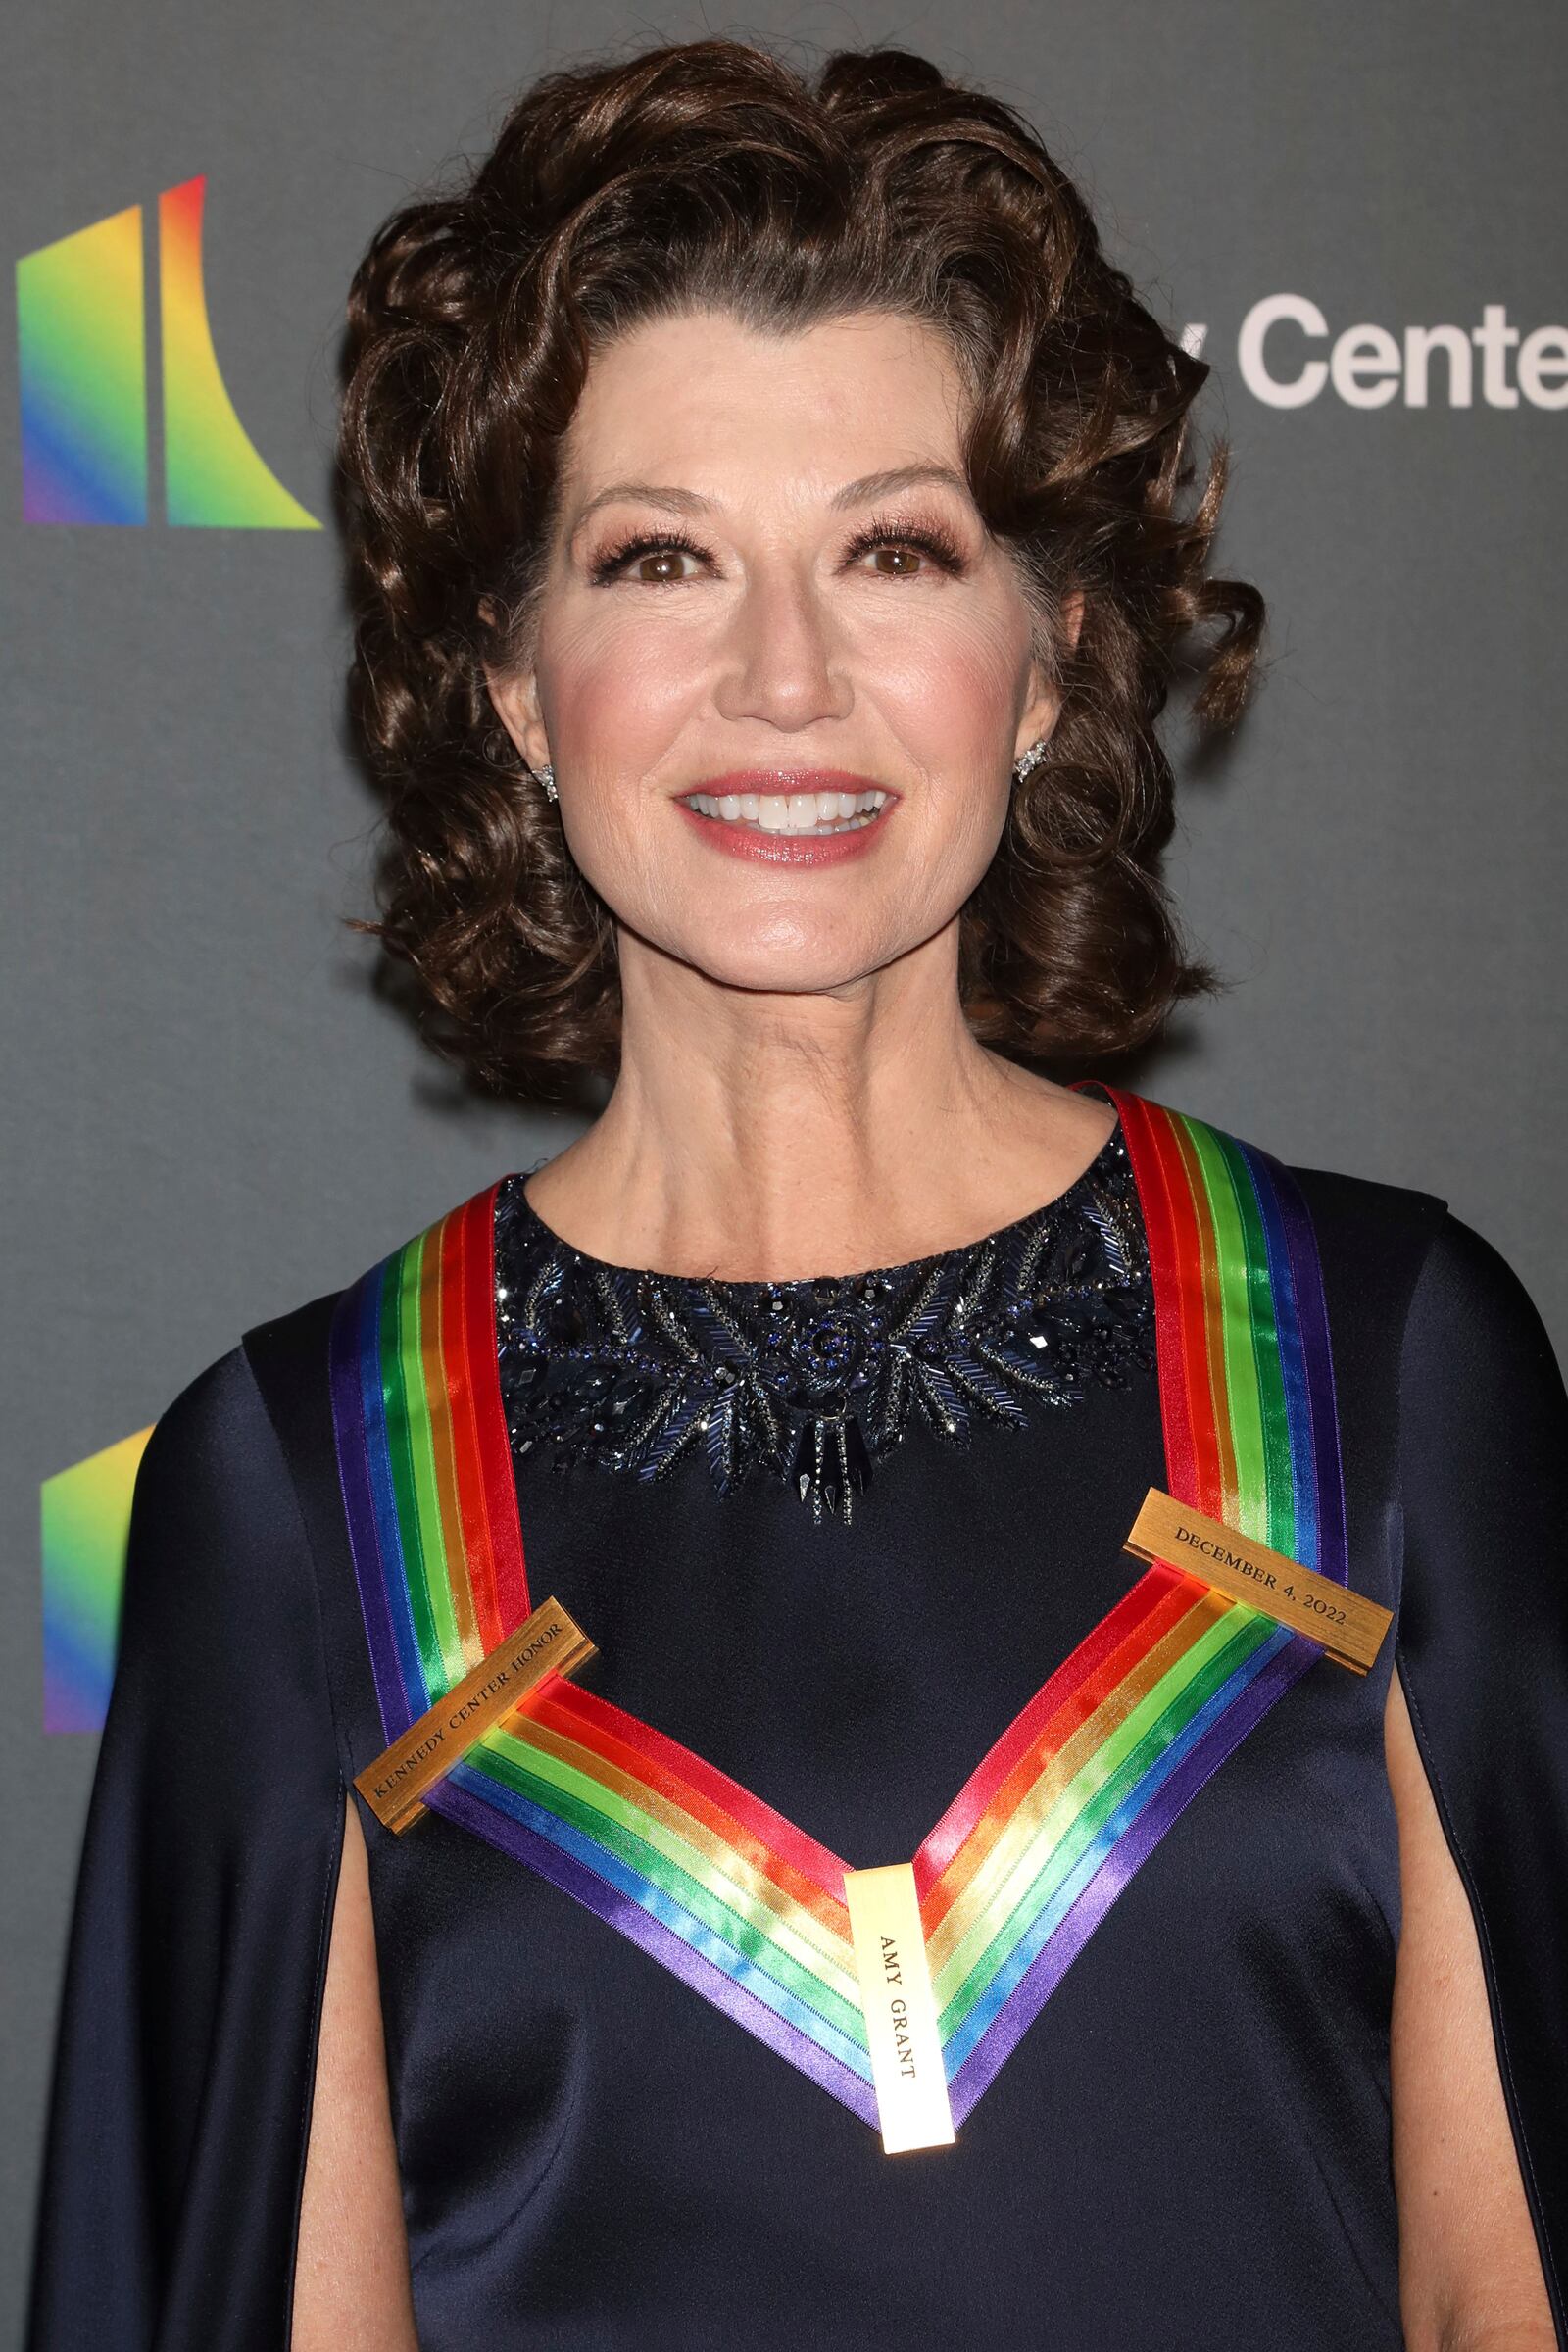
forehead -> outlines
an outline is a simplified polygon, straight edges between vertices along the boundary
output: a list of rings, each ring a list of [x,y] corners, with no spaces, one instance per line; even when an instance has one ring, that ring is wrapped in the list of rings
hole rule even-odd
[[[936,329],[901,315],[858,314],[783,333],[762,332],[723,313],[698,313],[642,323],[595,354],[567,437],[562,470],[568,515],[609,485],[629,480],[675,484],[723,503],[826,499],[841,483],[902,466],[939,463],[960,471],[964,394],[958,367],[947,339]]]

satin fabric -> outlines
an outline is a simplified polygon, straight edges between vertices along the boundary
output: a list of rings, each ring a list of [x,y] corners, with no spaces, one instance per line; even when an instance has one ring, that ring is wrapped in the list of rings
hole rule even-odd
[[[438,1815],[392,1839],[364,1806],[395,2126],[422,2352],[493,2347],[1104,2347],[1114,2352],[1338,2352],[1398,2346],[1396,2216],[1389,2167],[1388,2014],[1399,1923],[1396,1831],[1383,1758],[1382,1712],[1396,1660],[1445,1824],[1478,1919],[1507,2096],[1558,2319],[1568,2251],[1568,1631],[1557,1539],[1568,1498],[1568,1399],[1538,1313],[1505,1261],[1432,1196],[1298,1167],[1322,1252],[1345,1448],[1349,1583],[1396,1611],[1396,1635],[1365,1679],[1319,1662],[1223,1764],[1135,1878],[973,2111],[956,2146],[887,2158],[861,2123],[562,1891]],[[254,2352],[284,2345],[320,1989],[347,1784],[382,1743],[332,1453],[326,1341],[335,1293],[250,1333],[169,1407],[149,1444],[136,1491],[119,1666],[93,1791],[65,1990],[29,2352]],[[1119,1544],[1161,1457],[1152,1378],[949,1449],[926,1432],[908,1438],[853,1527],[814,1527],[786,1491],[553,1472],[542,1449],[516,1465],[531,1579],[593,1631],[602,1694],[677,1739],[857,1865],[910,1855],[1004,1725],[1138,1578]],[[176,1675],[198,1703],[167,1709]]]
[[[1158,1839],[1249,1731],[1320,1655],[1314,1643],[1155,1564],[1002,1734],[913,1857],[955,2125],[960,2123]],[[577,1898],[875,2127],[878,2119],[843,1893],[846,1865],[760,1799],[581,1684],[497,1725],[458,1760],[428,1802]],[[333,1317],[331,1390],[341,1486],[385,1740],[396,1740],[495,1645],[496,1592],[510,1578],[509,1633],[530,1609],[496,1353],[482,1327],[497,1278],[494,1184],[370,1268]],[[1209,1125],[1123,1090],[1110,1090],[1119,1125],[1093,1164],[1129,1164],[1147,1225],[1164,1440],[1163,1488],[1344,1583],[1344,1507],[1335,1391],[1316,1247],[1304,1207],[1279,1163]],[[1060,1212],[1080,1217],[1085,1171]]]

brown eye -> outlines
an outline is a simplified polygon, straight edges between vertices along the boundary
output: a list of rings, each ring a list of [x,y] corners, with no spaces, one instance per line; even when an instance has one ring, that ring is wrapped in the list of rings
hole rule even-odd
[[[616,582],[658,586],[677,584],[694,577],[709,559],[703,550],[680,534],[646,534],[622,541],[609,549],[588,567],[591,584],[604,587]],[[689,560],[694,569],[682,568]]]
[[[874,560],[874,568],[885,575],[897,576],[917,574],[924,559],[916,548],[903,544],[885,544],[870,551]]]
[[[867,556],[873,559],[871,567],[880,578],[911,578],[961,577],[969,566],[959,544],[945,527],[891,516],[873,519],[851,542],[845,553],[846,564],[860,564]]]
[[[686,551],[676,548],[666,548],[647,553],[634,560],[630,576],[638,581],[650,584],[663,584],[689,576],[682,567],[688,560]]]

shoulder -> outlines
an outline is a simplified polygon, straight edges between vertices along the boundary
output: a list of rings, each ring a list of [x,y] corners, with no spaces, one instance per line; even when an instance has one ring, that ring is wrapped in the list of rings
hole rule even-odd
[[[1375,1252],[1392,1250],[1409,1254],[1418,1264],[1448,1212],[1445,1197],[1424,1189],[1387,1182],[1345,1169],[1283,1161],[1308,1211],[1321,1250]]]
[[[1543,1376],[1556,1373],[1555,1352],[1536,1299],[1513,1264],[1486,1235],[1446,1209],[1425,1253],[1407,1334],[1407,1351],[1444,1351],[1468,1378],[1487,1381],[1492,1373],[1507,1365]]]
[[[251,1329],[202,1368],[169,1400],[154,1422],[136,1471],[127,1543],[125,1597],[142,1617],[198,1606],[258,1606],[283,1592],[292,1582],[288,1562],[305,1554],[298,1444],[287,1417],[312,1399],[319,1416],[328,1396],[328,1333],[341,1293],[332,1291]],[[192,1565],[203,1560],[211,1572],[197,1577]]]
[[[157,1773],[158,1803],[176,1836],[223,1839],[235,1822],[278,1824],[276,1854],[314,1838],[340,1768],[316,1552],[301,1509],[300,1491],[243,1345],[237,1343],[196,1374],[158,1416],[142,1453],[132,1493],[104,1749],[110,1781],[127,1788]]]
[[[1425,1257],[1449,1211],[1445,1198],[1426,1189],[1384,1181],[1344,1167],[1298,1161],[1273,1152],[1262,1138],[1236,1136],[1250,1163],[1260,1198],[1272,1192],[1288,1229],[1310,1236],[1308,1258],[1320,1280],[1337,1360],[1347,1355],[1380,1389],[1395,1378],[1400,1335]]]
[[[1445,1215],[1426,1253],[1405,1325],[1399,1380],[1399,1509],[1403,1560],[1397,1653],[1428,1767],[1478,1838],[1488,1788],[1540,1786],[1544,1757],[1568,1755],[1568,1580],[1561,1563],[1561,1529],[1568,1512],[1568,1397],[1556,1353],[1534,1297],[1506,1256],[1481,1232],[1450,1212]],[[1568,1779],[1555,1767],[1553,1837],[1568,1832]],[[1511,1743],[1518,1768],[1504,1760]]]
[[[1409,1410],[1430,1420],[1446,1396],[1449,1411],[1476,1410],[1477,1390],[1508,1381],[1548,1400],[1561,1386],[1555,1355],[1537,1304],[1516,1269],[1488,1237],[1453,1212],[1446,1197],[1428,1188],[1388,1182],[1346,1168],[1286,1159],[1258,1140],[1234,1134],[1261,1182],[1258,1162],[1269,1171],[1275,1192],[1294,1197],[1308,1220],[1330,1312],[1330,1327],[1344,1334],[1353,1353],[1385,1364],[1406,1389],[1414,1371],[1427,1385],[1408,1396]]]
[[[173,1396],[155,1422],[139,1462],[132,1493],[109,1726],[118,1745],[159,1720],[171,1753],[187,1761],[200,1754],[204,1770],[231,1752],[242,1729],[265,1745],[271,1739],[260,1715],[325,1692],[315,1559],[300,1506],[298,1487],[243,1343],[237,1343],[204,1367]],[[175,1660],[182,1694],[177,1708],[169,1704]],[[326,1709],[324,1751],[332,1747],[330,1709]]]
[[[226,1351],[200,1370],[164,1408],[147,1443],[137,1483],[152,1492],[178,1478],[221,1477],[246,1457],[253,1463],[270,1451],[295,1465],[297,1444],[318,1434],[329,1381],[334,1328],[343,1309],[364,1304],[391,1264],[435,1246],[442,1251],[442,1282],[461,1261],[453,1243],[462,1240],[461,1268],[465,1282],[487,1281],[494,1197],[501,1178],[410,1235],[399,1236],[381,1255],[359,1263],[339,1287],[280,1310],[246,1329]]]
[[[279,1399],[326,1375],[333,1326],[343,1308],[367,1294],[393,1260],[417,1250],[456,1219],[484,1214],[495,1186],[465,1200],[413,1235],[399,1235],[378,1257],[359,1259],[340,1286],[279,1309],[245,1329],[227,1350],[198,1371],[165,1408],[153,1430],[144,1457],[150,1478],[175,1460],[187,1467],[263,1441],[270,1422],[277,1422]]]
[[[224,1351],[202,1368],[169,1400],[152,1427],[138,1472],[136,1494],[166,1488],[172,1482],[223,1482],[275,1442],[257,1362],[264,1355],[291,1364],[300,1372],[319,1357],[342,1292],[324,1294],[247,1331]]]
[[[1558,1358],[1537,1300],[1512,1263],[1483,1233],[1446,1211],[1426,1250],[1406,1320],[1401,1365],[1401,1421],[1407,1459],[1421,1467],[1423,1485],[1434,1487],[1440,1462],[1467,1466],[1472,1479],[1485,1461],[1498,1509],[1518,1509],[1527,1497],[1510,1490],[1529,1483],[1534,1506],[1545,1475],[1568,1500],[1568,1403]]]
[[[134,1507],[141,1511],[153,1503],[172,1504],[203,1484],[221,1484],[264,1437],[267,1420],[242,1343],[236,1343],[194,1375],[164,1407],[153,1426],[139,1465],[134,1492]]]
[[[1495,1686],[1496,1704],[1507,1706],[1506,1679],[1532,1645],[1548,1637],[1558,1659],[1568,1587],[1555,1569],[1558,1528],[1568,1507],[1568,1396],[1553,1344],[1531,1289],[1502,1250],[1433,1192],[1383,1183],[1340,1170],[1291,1165],[1317,1238],[1342,1393],[1358,1420],[1387,1406],[1396,1457],[1396,1485],[1403,1562],[1399,1647],[1416,1695],[1430,1700],[1433,1653],[1454,1660],[1456,1673]]]
[[[1232,1194],[1246,1223],[1260,1208],[1266,1230],[1310,1240],[1330,1289],[1338,1271],[1353,1284],[1368,1269],[1381,1268],[1395,1291],[1408,1290],[1425,1250],[1446,1212],[1446,1200],[1428,1189],[1383,1181],[1346,1168],[1295,1160],[1270,1134],[1263,1105],[1235,1123],[1218,1122],[1133,1092],[1106,1088],[1120,1108],[1141,1189],[1179,1204],[1190,1199],[1201,1224]]]
[[[1370,1276],[1380,1255],[1396,1251],[1407,1264],[1409,1297],[1404,1335],[1405,1354],[1450,1350],[1467,1360],[1472,1377],[1481,1374],[1488,1364],[1556,1369],[1553,1348],[1535,1298],[1514,1265],[1485,1234],[1453,1212],[1446,1199],[1429,1191],[1382,1182],[1344,1171],[1289,1164],[1288,1171],[1298,1187],[1326,1260],[1339,1258]]]
[[[139,1463],[132,1495],[130,1542],[132,1558],[167,1557],[176,1547],[200,1544],[221,1526],[226,1534],[256,1523],[259,1505],[275,1538],[277,1510],[287,1504],[287,1482],[275,1430],[243,1340],[202,1368],[167,1404],[154,1423]]]

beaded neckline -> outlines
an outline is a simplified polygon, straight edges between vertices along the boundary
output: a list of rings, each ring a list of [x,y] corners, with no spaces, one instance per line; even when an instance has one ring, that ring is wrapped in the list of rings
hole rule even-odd
[[[496,1312],[502,1393],[514,1452],[546,1443],[559,1471],[581,1461],[655,1481],[700,1453],[719,1494],[767,1474],[791,1486],[820,1523],[825,1509],[850,1522],[854,1499],[915,1425],[965,1446],[978,1421],[1017,1430],[1029,1421],[1028,1401],[1063,1407],[1081,1399],[1086,1384],[1123,1387],[1135,1371],[1153,1369],[1153,1322],[1147,1241],[1119,1122],[1087,1167],[1060,1196],[978,1240],[904,1263],[852,1274],[766,1281],[673,1275],[621,1267],[579,1250],[550,1230],[526,1200],[521,1173],[503,1178],[496,1199]]]

